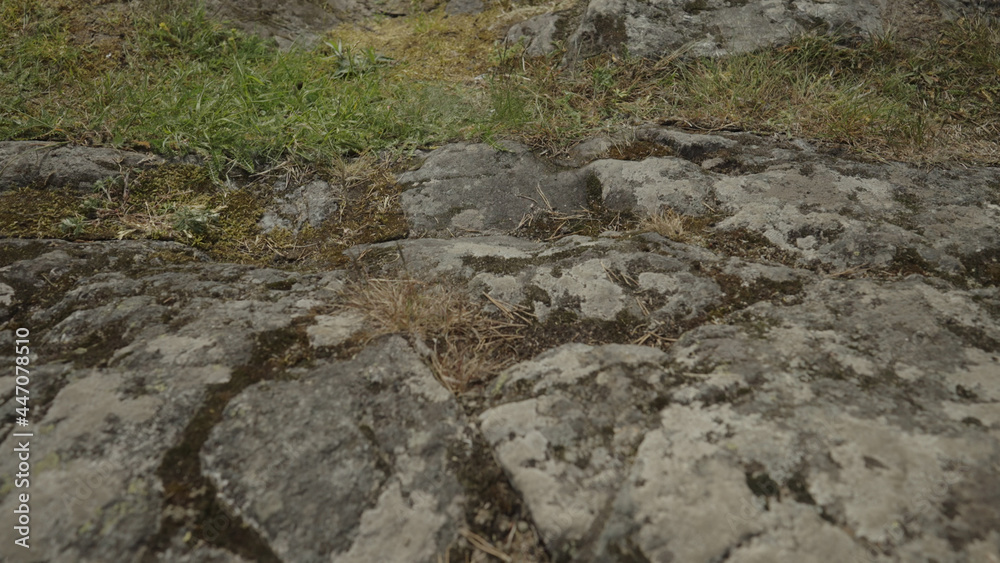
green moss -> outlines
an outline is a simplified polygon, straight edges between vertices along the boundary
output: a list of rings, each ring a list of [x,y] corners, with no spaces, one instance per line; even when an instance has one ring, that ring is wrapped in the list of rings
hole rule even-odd
[[[190,164],[164,164],[164,165],[141,172],[134,180],[128,183],[129,196],[140,202],[150,202],[165,198],[195,197],[212,193],[215,189],[207,168]],[[113,183],[121,188],[125,182],[117,181]]]
[[[735,256],[751,261],[771,261],[793,267],[797,266],[798,257],[793,253],[779,248],[759,233],[740,228],[729,230],[705,230],[700,244],[711,250],[719,252],[729,256]]]
[[[762,470],[748,470],[745,473],[747,486],[755,496],[766,498],[775,497],[780,503],[781,487],[767,473]]]
[[[0,231],[6,236],[29,238],[63,238],[67,235],[59,226],[64,219],[78,215],[81,199],[77,193],[69,188],[44,189],[22,188],[0,193]]]
[[[684,11],[693,15],[697,15],[709,8],[706,0],[693,0],[685,3],[683,7]]]
[[[777,281],[760,278],[747,282],[737,275],[723,273],[716,270],[707,269],[702,271],[711,277],[718,284],[725,295],[721,304],[708,313],[708,319],[718,319],[733,312],[740,311],[758,302],[764,301],[777,302],[785,297],[799,295],[803,290],[803,282],[799,279]],[[732,320],[746,327],[751,333],[761,336],[772,328],[778,322],[769,318],[747,316],[742,318],[739,315]]]
[[[288,291],[292,289],[297,281],[293,278],[289,278],[289,279],[267,283],[265,284],[265,288],[269,290],[284,291]]]
[[[596,174],[589,174],[585,181],[585,193],[587,205],[591,209],[603,208],[603,186]]]
[[[4,267],[19,261],[33,259],[47,252],[51,251],[51,247],[47,243],[39,241],[8,241],[0,242],[0,267]]]
[[[1000,286],[1000,250],[993,248],[961,256],[960,260],[965,268],[967,276],[973,279],[983,286]]]
[[[527,267],[535,265],[539,261],[532,258],[509,258],[497,256],[475,256],[467,255],[462,257],[462,264],[473,269],[478,272],[485,272],[497,275],[515,276],[525,270]]]
[[[530,359],[540,353],[567,343],[575,342],[596,345],[615,343],[630,343],[640,336],[645,326],[644,321],[625,311],[620,311],[614,320],[609,321],[589,318],[580,318],[579,314],[560,303],[557,308],[550,313],[544,322],[538,322],[519,330],[519,339],[513,342],[508,351],[516,361]]]
[[[536,301],[550,307],[552,303],[550,295],[544,290],[538,286],[533,284],[529,284],[522,289],[525,296],[526,305],[531,309]]]
[[[91,331],[82,342],[77,343],[76,348],[69,356],[77,368],[95,368],[106,367],[107,363],[113,356],[115,352],[128,344],[130,340],[125,337],[129,330],[128,320],[122,320],[114,323],[107,323]]]
[[[181,509],[173,512],[186,515],[179,519],[167,515],[170,511],[165,510],[159,530],[149,541],[149,560],[155,560],[155,554],[165,551],[178,531],[187,529],[195,539],[227,550],[249,560],[276,563],[280,560],[258,533],[238,516],[228,512],[218,499],[215,487],[202,473],[199,454],[213,427],[220,422],[228,402],[247,387],[260,381],[282,378],[286,369],[310,358],[308,340],[305,330],[305,319],[290,327],[264,332],[257,335],[251,360],[245,365],[234,369],[229,382],[209,386],[205,400],[184,431],[179,442],[165,454],[156,474],[163,482],[165,503]]]
[[[235,190],[215,194],[209,204],[216,208],[223,207],[216,225],[217,229],[211,237],[199,241],[194,245],[205,250],[215,259],[240,263],[266,263],[274,254],[268,251],[267,240],[280,237],[280,233],[267,237],[260,237],[260,231],[257,224],[265,210],[265,206],[274,199],[271,190],[259,184],[252,184]]]
[[[965,345],[972,346],[991,353],[1000,352],[1000,342],[990,336],[982,329],[978,327],[944,323],[946,329],[957,337]]]
[[[796,472],[785,484],[790,491],[797,502],[815,506],[816,502],[810,493],[808,488],[808,484],[804,475],[800,472]]]
[[[897,248],[893,258],[890,264],[886,266],[887,270],[895,275],[904,277],[912,274],[931,275],[936,269],[920,255],[916,249],[907,247],[909,248]]]
[[[164,250],[153,253],[149,255],[149,259],[153,263],[161,262],[167,264],[185,264],[199,261],[193,249],[191,250]]]
[[[920,213],[923,209],[923,204],[920,198],[915,194],[909,192],[902,188],[894,190],[892,196],[893,200],[901,204],[911,213]]]

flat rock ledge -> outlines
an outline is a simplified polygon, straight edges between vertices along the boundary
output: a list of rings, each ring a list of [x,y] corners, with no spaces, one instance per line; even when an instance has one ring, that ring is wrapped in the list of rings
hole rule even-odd
[[[411,238],[350,249],[354,269],[308,273],[217,263],[180,243],[0,239],[0,360],[13,366],[18,327],[30,329],[30,491],[17,485],[17,385],[13,372],[0,376],[0,514],[15,514],[21,492],[31,492],[31,554],[12,549],[18,530],[0,525],[3,561],[108,562],[489,561],[497,552],[518,561],[787,562],[813,561],[962,563],[1000,561],[1000,175],[996,168],[926,169],[845,159],[798,140],[737,134],[699,135],[650,126],[628,144],[595,139],[562,162],[547,161],[523,146],[448,145],[431,152],[420,167],[399,176]],[[485,386],[454,396],[435,377],[429,344],[411,335],[375,335],[374,319],[347,305],[360,271],[374,277],[448,283],[491,312],[503,305],[533,318],[533,338],[550,343],[513,363]],[[658,234],[639,221],[669,211],[686,220],[686,233]],[[277,209],[289,221],[319,221],[336,206]],[[586,218],[592,235],[559,233],[567,216]]]
[[[66,187],[88,193],[92,189],[95,182],[120,175],[129,170],[155,167],[165,162],[161,157],[139,153],[133,151],[94,147],[68,146],[62,143],[27,141],[1,141],[0,146],[0,191],[27,186]]]

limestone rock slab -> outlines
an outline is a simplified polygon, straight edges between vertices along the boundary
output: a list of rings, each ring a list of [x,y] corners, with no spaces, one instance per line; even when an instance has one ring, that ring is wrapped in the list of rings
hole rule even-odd
[[[962,291],[918,276],[891,284],[829,280],[808,287],[800,302],[788,306],[764,301],[686,334],[666,353],[638,347],[568,345],[508,369],[498,382],[499,404],[480,415],[480,425],[515,487],[521,491],[553,556],[578,561],[712,561],[727,558],[738,561],[909,561],[932,555],[938,561],[960,562],[998,551],[996,495],[1000,488],[1000,429],[994,416],[975,416],[995,409],[1000,388],[1000,331],[997,327],[997,290]],[[604,431],[581,430],[601,422]]]
[[[250,388],[228,406],[224,419],[214,430],[202,453],[203,465],[227,505],[257,528],[284,561],[363,561],[432,562],[456,539],[464,508],[463,488],[452,468],[454,453],[462,449],[466,426],[456,402],[403,340],[395,337],[363,351],[354,361],[323,363],[300,374],[297,381],[264,383]],[[322,526],[302,525],[322,521]]]
[[[387,271],[424,279],[451,277],[465,281],[472,296],[478,299],[484,292],[504,302],[529,307],[542,322],[557,311],[584,319],[610,321],[623,316],[636,318],[648,315],[662,321],[693,319],[721,303],[726,296],[706,269],[714,262],[721,269],[725,267],[719,257],[698,247],[671,242],[655,234],[633,240],[571,236],[552,243],[535,243],[510,237],[479,237],[463,239],[421,239],[367,246],[365,250],[389,253],[399,258],[385,259],[392,264]],[[811,276],[809,272],[798,272],[803,276]],[[741,264],[732,266],[742,272]],[[699,271],[703,263],[707,272]]]
[[[452,144],[433,151],[419,169],[399,175],[398,181],[409,188],[401,194],[401,203],[411,230],[417,233],[449,233],[453,236],[471,233],[501,234],[514,230],[528,213],[551,209],[568,212],[586,208],[586,195],[579,171],[559,167],[535,156],[524,145],[506,141],[501,152],[486,144]]]
[[[661,57],[676,51],[694,56],[721,56],[750,51],[783,43],[795,36],[807,32],[836,33],[842,35],[878,34],[889,28],[897,29],[902,37],[917,36],[944,19],[953,19],[967,14],[997,13],[1000,9],[992,2],[939,1],[923,0],[912,2],[861,2],[850,0],[783,2],[768,0],[733,2],[722,0],[673,0],[662,2],[643,0],[589,0],[581,17],[576,18],[568,41],[574,56],[590,56],[605,52],[627,51],[631,54],[646,57]]]
[[[55,187],[67,187],[89,193],[95,182],[110,177],[121,175],[125,170],[158,166],[165,161],[160,157],[129,151],[100,147],[70,146],[54,143],[31,141],[1,141],[0,146],[0,190],[39,185]]]
[[[671,209],[678,213],[691,216],[701,215],[709,211],[704,202],[712,197],[713,177],[688,160],[672,157],[651,157],[641,161],[597,160],[583,169],[593,176],[588,181],[597,183],[600,187],[603,204],[611,211],[630,211],[646,216],[654,215],[666,209]]]
[[[335,275],[295,276],[287,272],[199,262],[198,253],[176,243],[124,241],[75,244],[62,241],[5,240],[0,245],[2,283],[12,291],[0,337],[4,350],[14,350],[14,325],[30,329],[29,428],[13,426],[16,409],[13,373],[1,377],[0,445],[10,452],[22,441],[30,441],[32,465],[30,487],[32,518],[30,560],[85,562],[140,560],[144,553],[164,560],[241,561],[224,550],[198,551],[183,543],[156,554],[150,544],[161,528],[165,511],[177,510],[165,493],[159,470],[166,453],[183,439],[186,428],[212,390],[231,383],[232,376],[259,354],[261,334],[295,334],[289,324],[311,318],[311,302],[330,297]],[[17,456],[3,456],[0,463],[0,506],[10,513],[19,503],[14,479]],[[9,525],[0,531],[3,544],[12,547],[16,532]],[[12,433],[25,430],[34,432],[28,439]],[[3,359],[13,366],[14,358],[5,354]]]
[[[911,251],[937,269],[956,274],[968,274],[980,260],[974,258],[985,250],[995,253],[1000,244],[1000,207],[996,203],[996,186],[1000,186],[1000,170],[985,168],[960,176],[944,171],[924,172],[901,165],[862,165],[836,161],[803,163],[786,161],[768,165],[764,172],[720,178],[714,185],[715,195],[729,216],[715,226],[720,230],[747,229],[757,232],[781,249],[798,255],[803,262],[820,262],[840,268],[863,265],[885,266]],[[989,281],[990,274],[977,274]]]

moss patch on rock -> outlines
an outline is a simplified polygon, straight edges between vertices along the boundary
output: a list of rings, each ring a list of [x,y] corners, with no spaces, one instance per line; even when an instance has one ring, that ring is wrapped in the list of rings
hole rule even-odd
[[[182,510],[164,510],[159,532],[149,540],[149,550],[142,561],[151,563],[158,560],[157,555],[167,549],[177,532],[182,529],[188,529],[193,537],[210,545],[220,547],[253,561],[276,563],[280,561],[265,540],[238,515],[229,513],[217,499],[215,487],[204,475],[201,469],[200,452],[212,429],[222,418],[226,405],[245,388],[260,381],[278,379],[284,374],[286,369],[309,359],[309,347],[304,324],[301,320],[291,327],[261,333],[257,336],[252,359],[244,366],[234,369],[229,382],[209,386],[205,400],[184,431],[180,442],[166,453],[157,473],[164,485],[164,503]]]

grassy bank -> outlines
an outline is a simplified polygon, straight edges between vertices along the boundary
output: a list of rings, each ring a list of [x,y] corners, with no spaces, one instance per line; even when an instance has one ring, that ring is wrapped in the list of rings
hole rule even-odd
[[[721,59],[680,60],[672,56],[656,61],[626,57],[597,57],[567,69],[557,67],[561,53],[534,59],[522,57],[518,46],[501,46],[496,41],[520,13],[496,9],[484,15],[448,17],[438,12],[337,29],[315,49],[280,52],[269,43],[209,20],[194,4],[141,14],[127,9],[100,11],[86,2],[5,0],[0,18],[0,94],[6,102],[0,112],[0,138],[52,140],[149,149],[162,154],[197,153],[253,171],[290,159],[321,161],[335,155],[408,148],[450,140],[513,136],[558,149],[594,132],[618,129],[638,121],[666,121],[693,128],[781,132],[842,143],[880,157],[938,161],[951,159],[996,162],[1000,122],[1000,30],[983,22],[959,20],[922,44],[897,41],[890,35],[851,45],[830,37],[802,37],[785,47]]]
[[[120,40],[87,43],[86,33],[76,30],[84,8],[76,11],[47,2],[4,2],[2,59],[4,63],[0,94],[9,101],[0,114],[0,139],[43,139],[147,149],[166,155],[196,153],[255,172],[290,158],[314,162],[335,155],[394,147],[411,147],[458,135],[457,127],[470,118],[434,107],[448,103],[448,89],[399,79],[388,60],[371,50],[327,43],[315,49],[280,52],[270,44],[206,19],[204,11],[196,8],[143,16],[123,10],[96,22],[99,35]]]
[[[509,25],[544,10],[545,6],[496,7],[480,15],[447,16],[442,11],[341,26],[312,48],[279,51],[274,44],[212,20],[194,3],[103,4],[92,0],[2,0],[0,20],[0,140],[33,139],[144,150],[168,156],[197,154],[208,163],[207,179],[187,169],[126,178],[123,183],[96,185],[93,194],[45,191],[27,197],[21,190],[0,195],[0,231],[10,236],[60,236],[83,239],[120,237],[180,240],[204,248],[220,259],[254,262],[342,261],[341,248],[405,236],[391,172],[410,150],[455,140],[518,139],[554,155],[591,134],[620,132],[642,122],[668,123],[696,130],[736,130],[787,134],[836,144],[868,157],[935,163],[954,161],[1000,163],[1000,28],[982,21],[958,20],[919,41],[897,39],[891,34],[852,43],[835,37],[804,36],[782,47],[720,59],[691,59],[674,52],[657,61],[607,54],[564,67],[561,50],[544,57],[527,58],[522,47],[499,42]],[[262,235],[253,226],[271,199],[276,175],[289,179],[324,178],[343,194],[340,217],[330,226]],[[197,176],[195,184],[173,181]]]

